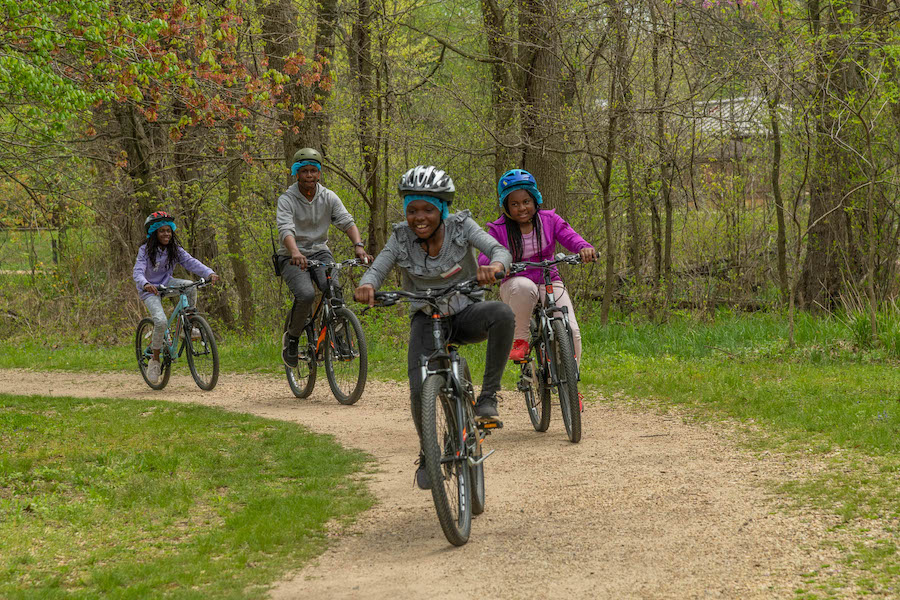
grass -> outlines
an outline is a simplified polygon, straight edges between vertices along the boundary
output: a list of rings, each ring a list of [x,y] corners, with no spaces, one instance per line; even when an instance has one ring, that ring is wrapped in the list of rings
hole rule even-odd
[[[262,598],[267,584],[302,564],[323,548],[325,526],[330,521],[348,519],[371,504],[371,498],[353,476],[367,465],[364,454],[342,449],[327,436],[313,435],[300,426],[196,406],[129,400],[100,400],[0,395],[0,538],[4,539],[0,562],[0,598]]]
[[[605,328],[586,310],[579,311],[584,343],[582,387],[600,392],[604,398],[637,398],[654,402],[657,407],[681,406],[697,417],[710,420],[733,419],[752,425],[754,449],[781,452],[785,457],[816,458],[828,467],[802,480],[781,484],[779,489],[802,504],[818,507],[841,516],[844,529],[859,543],[846,547],[845,578],[812,581],[802,593],[803,598],[819,598],[849,587],[875,594],[897,589],[900,578],[897,532],[879,524],[895,522],[900,516],[900,371],[900,319],[895,311],[878,314],[879,335],[870,337],[868,317],[849,315],[819,318],[800,313],[795,324],[796,347],[788,347],[788,322],[778,313],[735,314],[724,310],[705,320],[678,313],[663,325],[617,314]],[[18,367],[102,370],[135,370],[131,347],[90,347],[76,341],[61,341],[51,348],[26,340],[0,347],[0,367]],[[369,345],[371,378],[405,381],[408,323],[403,307],[370,311],[361,317]],[[245,341],[240,335],[227,334],[220,344],[223,372],[255,372],[281,375],[279,344],[274,331]],[[484,368],[484,344],[464,349],[477,380]],[[516,374],[510,367],[503,378],[506,389],[514,389]]]

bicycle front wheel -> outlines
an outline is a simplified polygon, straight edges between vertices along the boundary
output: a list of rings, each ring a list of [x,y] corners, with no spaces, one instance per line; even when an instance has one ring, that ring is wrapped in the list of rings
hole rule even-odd
[[[205,318],[196,314],[187,315],[184,338],[188,365],[195,383],[204,391],[210,391],[216,386],[219,374],[219,359],[216,342],[211,327]],[[195,328],[199,333],[192,333]]]
[[[359,320],[351,310],[343,307],[335,309],[333,318],[329,326],[329,337],[325,351],[325,368],[328,381],[334,395],[341,404],[350,405],[356,403],[364,391],[367,375],[367,345]]]
[[[441,374],[432,374],[427,377],[424,383],[422,395],[422,443],[427,471],[431,482],[432,495],[440,525],[448,541],[456,547],[467,543],[471,530],[472,511],[471,494],[471,475],[460,440],[456,418],[456,402],[443,391],[445,380]]]
[[[521,366],[521,372],[522,388],[524,393],[526,408],[535,431],[544,432],[549,428],[551,403],[550,394],[550,387],[547,382],[548,369],[546,367],[547,354],[546,349],[540,337],[533,341],[532,348],[533,352],[530,361]]]
[[[299,354],[297,367],[293,368],[285,366],[286,376],[292,393],[298,398],[307,398],[313,390],[315,384],[317,373],[316,348],[314,341],[315,336],[312,329],[308,327],[301,334],[298,344]]]
[[[558,390],[562,415],[567,434],[571,442],[578,443],[582,435],[580,402],[578,394],[577,377],[577,368],[572,343],[563,323],[559,321],[552,322],[553,339],[551,343],[551,360],[555,360],[556,370],[556,375],[559,381]]]
[[[483,455],[482,443],[484,434],[477,428],[474,412],[474,389],[469,368],[465,358],[461,356],[461,376],[464,389],[464,404],[466,408],[466,427],[464,439],[468,449],[467,455],[478,461]],[[470,466],[470,476],[472,483],[472,509],[473,515],[479,515],[483,513],[485,508],[485,494],[484,465],[481,463],[475,466]]]
[[[157,383],[151,383],[147,375],[147,370],[153,355],[151,344],[154,325],[152,318],[144,318],[139,323],[136,331],[135,342],[136,357],[141,375],[148,386],[155,390],[161,390],[166,386],[169,380],[171,372],[171,362],[167,349],[163,348],[160,354],[161,368],[161,373]]]

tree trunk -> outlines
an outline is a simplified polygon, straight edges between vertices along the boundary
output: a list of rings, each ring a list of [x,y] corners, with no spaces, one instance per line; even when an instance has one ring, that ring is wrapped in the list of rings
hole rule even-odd
[[[233,157],[227,171],[228,187],[228,193],[227,197],[229,216],[226,220],[226,245],[238,295],[242,329],[246,333],[252,332],[254,321],[254,305],[252,299],[252,285],[248,266],[245,260],[241,235],[243,221],[240,217],[243,211],[240,205],[242,186],[243,161],[238,157]]]
[[[553,0],[519,0],[519,37],[520,45],[519,64],[524,76],[523,85],[523,103],[521,116],[522,138],[525,145],[525,151],[522,166],[534,175],[541,190],[545,208],[556,208],[562,215],[567,215],[566,196],[568,177],[566,167],[566,155],[562,152],[565,144],[562,119],[565,109],[564,89],[562,80],[563,66],[560,56],[562,52],[559,44],[555,25],[559,19]]]
[[[771,182],[776,214],[777,227],[776,240],[778,277],[783,303],[787,303],[790,290],[787,268],[786,239],[786,229],[783,200],[781,192],[780,179],[780,174],[782,147],[778,111],[780,99],[780,94],[776,92],[769,95],[767,99],[772,131],[772,161]]]
[[[317,5],[316,33],[314,55],[321,68],[320,79],[309,88],[300,88],[300,96],[306,109],[304,118],[298,125],[297,141],[301,146],[319,149],[327,155],[328,137],[330,121],[328,111],[333,75],[333,62],[335,54],[335,35],[339,14],[337,0],[318,0]],[[315,102],[320,107],[317,111],[311,108]]]
[[[665,220],[664,243],[662,261],[662,277],[665,289],[665,302],[667,306],[671,302],[672,290],[671,272],[672,262],[672,245],[673,211],[671,192],[671,159],[665,132],[665,125],[663,109],[668,91],[668,84],[671,80],[671,71],[664,91],[659,62],[659,53],[663,40],[664,33],[660,29],[658,9],[655,3],[651,3],[651,12],[652,40],[651,55],[656,118],[656,143],[658,147],[658,166],[660,181],[660,191],[665,212]]]
[[[262,19],[262,37],[264,41],[264,50],[270,68],[283,73],[287,58],[298,50],[298,20],[299,12],[295,0],[257,0],[257,6]],[[281,125],[282,137],[282,149],[286,166],[290,167],[294,152],[302,146],[300,135],[301,131],[299,123],[294,114],[293,106],[280,109],[278,117]],[[296,77],[292,77],[290,82],[285,85],[286,96],[290,98],[290,104],[303,102]]]
[[[481,0],[483,22],[485,27],[489,54],[496,62],[491,62],[491,91],[494,144],[494,167],[495,177],[498,181],[505,171],[521,163],[518,151],[514,149],[517,143],[517,134],[515,130],[515,111],[519,88],[519,79],[516,75],[515,53],[506,30],[506,15],[496,0]]]

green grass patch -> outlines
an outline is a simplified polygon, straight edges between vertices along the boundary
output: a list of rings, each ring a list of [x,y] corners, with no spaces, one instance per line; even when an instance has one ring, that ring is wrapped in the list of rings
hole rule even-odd
[[[324,528],[330,520],[347,520],[373,502],[356,475],[368,461],[361,452],[344,450],[328,437],[311,434],[300,426],[196,406],[158,402],[10,396],[0,394],[0,538],[4,539],[0,562],[0,598],[262,598],[265,586],[320,552],[325,543]]]

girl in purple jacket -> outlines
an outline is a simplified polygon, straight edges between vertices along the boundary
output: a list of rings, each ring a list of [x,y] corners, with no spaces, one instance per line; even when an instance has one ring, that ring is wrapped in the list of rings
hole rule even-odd
[[[151,343],[153,357],[148,364],[147,376],[151,383],[157,383],[161,372],[160,356],[167,319],[157,287],[164,284],[169,286],[188,284],[188,280],[177,279],[172,277],[176,265],[180,265],[188,271],[213,282],[218,281],[218,276],[208,267],[193,257],[179,244],[174,232],[177,228],[171,215],[163,211],[157,211],[148,216],[144,224],[147,238],[147,242],[140,247],[133,271],[133,278],[141,297],[154,321],[154,327]],[[192,307],[196,301],[196,288],[191,288],[188,292],[188,300]]]
[[[504,174],[498,183],[499,204],[503,213],[500,218],[488,224],[488,232],[512,253],[514,262],[536,262],[552,259],[557,242],[567,250],[579,253],[584,262],[594,262],[597,257],[596,250],[586,241],[561,217],[552,210],[541,210],[542,199],[534,177],[526,170],[514,169]],[[530,268],[502,282],[500,289],[501,300],[509,305],[515,314],[515,341],[509,356],[511,360],[522,361],[530,349],[528,339],[530,318],[535,305],[544,295],[542,274],[538,268]],[[575,346],[576,360],[580,360],[582,347],[580,331],[570,296],[560,278],[558,271],[554,266],[552,274],[557,305],[567,307]],[[487,264],[488,258],[482,255],[479,259],[480,264]]]

